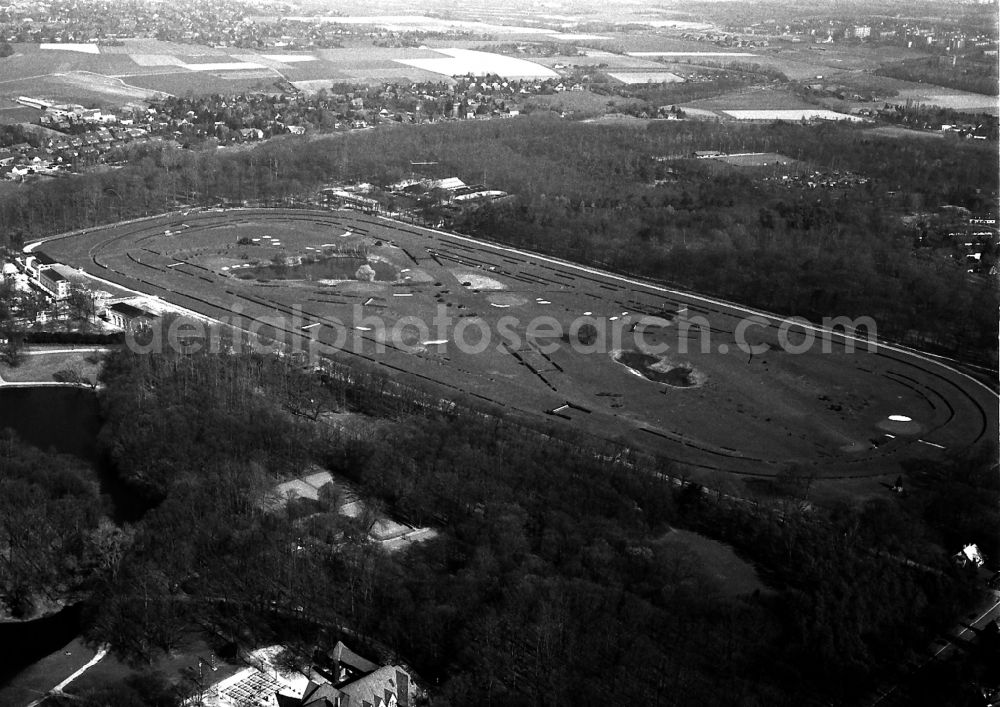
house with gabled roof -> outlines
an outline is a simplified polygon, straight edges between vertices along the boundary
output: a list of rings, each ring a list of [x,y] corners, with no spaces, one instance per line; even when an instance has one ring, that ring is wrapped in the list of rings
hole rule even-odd
[[[355,653],[342,642],[338,641],[334,648],[327,655],[331,662],[335,679],[338,685],[374,672],[381,667]]]
[[[329,663],[324,667],[316,666],[316,670],[295,707],[408,707],[414,704],[417,694],[416,686],[407,670],[397,665],[381,666],[355,653],[342,642],[338,641],[334,648],[326,654]]]
[[[310,681],[301,699],[300,707],[408,707],[413,703],[415,696],[415,688],[408,672],[400,666],[389,665],[380,668],[362,677],[338,686],[328,682]]]

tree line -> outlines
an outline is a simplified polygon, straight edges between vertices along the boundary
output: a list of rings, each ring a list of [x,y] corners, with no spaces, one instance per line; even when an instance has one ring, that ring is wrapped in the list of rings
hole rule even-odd
[[[94,475],[87,463],[73,457],[38,450],[21,441],[11,430],[0,430],[0,615],[21,619],[32,619],[37,613],[62,604],[68,596],[81,591],[94,570],[107,563],[116,531],[105,515],[105,510]]]
[[[989,361],[996,347],[996,291],[988,278],[969,277],[962,263],[921,253],[903,216],[959,205],[981,215],[994,210],[997,180],[991,145],[876,137],[859,127],[843,125],[741,125],[659,120],[643,128],[572,123],[546,117],[372,130],[301,142],[279,138],[248,151],[199,153],[155,146],[137,149],[126,169],[18,189],[0,197],[0,231],[13,246],[37,236],[168,210],[176,205],[229,203],[290,204],[329,181],[391,184],[412,174],[411,162],[438,162],[436,177],[454,175],[512,193],[517,199],[455,216],[450,226],[475,235],[673,283],[783,313],[807,316],[872,316],[879,323],[880,335],[974,360]],[[781,153],[820,173],[865,175],[869,182],[851,187],[812,188],[763,179],[753,171],[688,159],[695,150]]]
[[[192,629],[245,646],[280,640],[303,656],[345,634],[413,667],[437,704],[566,705],[618,699],[656,704],[825,704],[852,700],[893,671],[953,618],[973,595],[975,577],[951,565],[941,552],[945,487],[930,480],[947,468],[923,469],[923,490],[916,495],[806,512],[790,510],[777,514],[764,503],[735,502],[691,484],[676,488],[658,476],[671,467],[578,436],[528,433],[523,426],[462,404],[431,410],[417,392],[387,405],[377,393],[393,384],[374,371],[359,379],[308,373],[287,358],[241,355],[137,355],[123,350],[110,356],[103,373],[104,447],[112,454],[121,479],[153,504],[130,530],[124,550],[98,573],[86,620],[89,638],[106,642],[140,668],[179,645]],[[366,534],[372,518],[344,518],[329,487],[317,501],[275,506],[274,484],[299,475],[312,464],[353,480],[367,505],[441,530],[439,538],[389,554]],[[684,527],[731,544],[766,583],[761,591],[736,597],[683,546],[662,542],[673,527]],[[989,508],[997,489],[988,480],[988,454],[960,462],[979,470],[965,480]],[[988,514],[962,530],[982,533]]]

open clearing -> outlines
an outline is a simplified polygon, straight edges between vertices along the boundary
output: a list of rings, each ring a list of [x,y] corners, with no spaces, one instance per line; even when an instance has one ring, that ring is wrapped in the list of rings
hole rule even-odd
[[[0,704],[24,706],[39,698],[76,671],[84,666],[96,653],[94,649],[85,645],[82,638],[76,638],[67,644],[22,670],[10,679],[0,690]]]
[[[345,25],[379,27],[390,31],[403,32],[420,31],[438,33],[460,30],[476,34],[529,35],[553,35],[553,31],[548,29],[502,25],[473,21],[455,20],[417,15],[323,16],[292,16],[281,18],[289,21],[322,22]]]
[[[100,52],[98,45],[91,43],[40,43],[39,48],[43,50],[69,51],[93,54],[99,54]]]
[[[13,367],[6,364],[0,365],[0,378],[8,382],[49,382],[57,380],[53,375],[61,371],[73,370],[83,379],[90,382],[96,382],[100,359],[103,355],[87,349],[70,352],[66,352],[67,346],[49,346],[50,352],[44,347],[33,347],[27,351],[20,365]]]
[[[737,153],[719,156],[713,159],[735,166],[750,167],[781,166],[794,166],[800,164],[797,160],[778,153]]]
[[[607,74],[612,78],[626,84],[643,84],[650,83],[654,84],[684,82],[683,78],[667,71],[636,71],[634,72],[616,72]]]
[[[628,56],[637,57],[655,57],[706,58],[732,58],[739,59],[759,56],[758,54],[745,52],[726,52],[704,51],[648,51],[646,52],[627,52]]]
[[[823,109],[746,109],[742,110],[722,110],[723,113],[738,120],[781,120],[790,121],[813,120],[845,120],[853,122],[866,122],[864,118],[858,116],[845,114]]]
[[[692,101],[681,105],[684,109],[695,108],[714,112],[721,117],[726,117],[721,112],[732,110],[772,110],[815,109],[814,105],[808,103],[791,92],[783,88],[761,87],[746,87],[709,98]]]
[[[525,106],[534,108],[540,107],[556,111],[567,111],[600,115],[604,114],[608,110],[622,109],[641,103],[639,99],[602,95],[586,90],[581,91],[566,91],[547,95],[541,94],[531,96],[526,99]]]
[[[394,379],[491,404],[528,424],[567,424],[586,434],[653,451],[691,471],[770,476],[794,462],[829,480],[898,474],[900,460],[952,453],[997,435],[996,396],[985,387],[928,359],[889,347],[847,349],[841,336],[819,337],[810,345],[806,332],[794,328],[787,341],[800,350],[780,345],[776,318],[739,336],[737,328],[750,312],[735,305],[468,238],[347,211],[240,209],[169,215],[50,240],[39,248],[59,261],[202,314],[307,347],[343,364],[374,366]],[[336,257],[351,248],[394,269],[395,279],[370,282],[296,279],[294,272],[280,280],[240,279],[239,271],[279,258],[292,269],[308,254]],[[642,377],[614,360],[612,351],[644,352],[667,345],[672,366],[697,372],[697,386],[679,387]],[[887,435],[883,429],[890,415],[904,415],[919,424],[920,434]],[[593,345],[581,346],[576,334],[582,324],[592,324],[599,335]],[[760,345],[749,357],[746,344]],[[406,279],[418,270],[427,277]]]
[[[433,51],[446,56],[437,58],[403,59],[395,60],[405,65],[448,76],[458,76],[470,74],[477,76],[496,74],[506,78],[518,79],[523,78],[555,78],[559,75],[553,70],[530,61],[488,52],[451,48],[446,49],[442,48]]]
[[[906,88],[899,91],[898,95],[894,100],[901,103],[911,100],[915,103],[928,105],[932,105],[955,110],[983,112],[994,114],[998,113],[998,97],[953,90],[931,86],[922,86],[918,88]]]

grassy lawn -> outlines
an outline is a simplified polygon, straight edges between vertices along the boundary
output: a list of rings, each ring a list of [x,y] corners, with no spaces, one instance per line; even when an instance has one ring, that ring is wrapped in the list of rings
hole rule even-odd
[[[815,108],[815,106],[804,101],[789,91],[782,89],[754,87],[750,87],[732,91],[712,98],[691,101],[683,105],[710,110],[765,109],[796,109]]]
[[[4,180],[0,182],[0,196],[15,192],[21,187],[21,184],[13,181]],[[0,123],[2,123],[2,117],[0,117]]]
[[[89,362],[102,354],[83,349],[79,351],[60,353],[46,353],[44,348],[30,348],[19,366],[11,367],[6,364],[0,364],[0,378],[9,382],[30,382],[53,381],[55,372],[69,369],[77,371],[87,381],[96,381],[99,364]],[[53,351],[64,351],[67,347],[59,345],[51,347]]]
[[[8,684],[0,689],[0,705],[9,705],[13,707],[22,707],[40,697],[89,661],[97,651],[84,645],[80,638],[76,638],[65,646],[43,658],[16,675]]]
[[[581,114],[587,114],[600,115],[610,110],[616,110],[641,102],[635,99],[610,96],[604,96],[585,91],[575,91],[548,95],[538,95],[530,97],[525,103],[526,107],[537,108],[542,108],[559,111],[570,111]],[[610,109],[609,104],[614,104]]]
[[[200,636],[191,634],[182,647],[169,655],[162,657],[149,666],[134,667],[122,661],[110,653],[100,662],[66,687],[67,694],[80,695],[119,682],[132,675],[160,672],[172,683],[179,684],[182,680],[185,669],[198,670],[199,659],[208,660],[213,653],[213,648]],[[204,665],[203,672],[206,685],[214,684],[234,674],[246,666],[242,664],[233,665],[217,658],[215,662],[217,668],[214,672]]]

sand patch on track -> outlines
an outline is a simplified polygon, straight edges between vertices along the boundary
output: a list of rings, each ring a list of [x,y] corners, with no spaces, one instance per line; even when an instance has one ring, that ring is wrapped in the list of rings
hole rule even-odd
[[[491,304],[504,307],[525,305],[527,302],[527,298],[522,296],[511,293],[501,293],[499,294],[491,294],[487,296],[487,299]]]
[[[330,281],[330,284],[336,284],[338,287],[338,291],[360,293],[374,293],[383,292],[387,286],[385,283],[371,282],[364,282],[353,280],[344,280],[340,281]]]
[[[924,426],[907,416],[898,414],[893,414],[880,421],[875,426],[881,431],[896,435],[918,435],[925,431]]]
[[[509,289],[507,285],[500,281],[480,274],[472,271],[454,269],[450,271],[460,284],[469,283],[467,286],[472,289],[485,290],[504,290]]]
[[[409,276],[409,280],[414,283],[422,283],[433,282],[435,278],[434,278],[425,271],[418,268],[411,268],[404,274]]]
[[[852,441],[851,443],[840,446],[838,450],[848,453],[857,453],[866,452],[871,449],[871,444],[868,444],[856,441]]]

